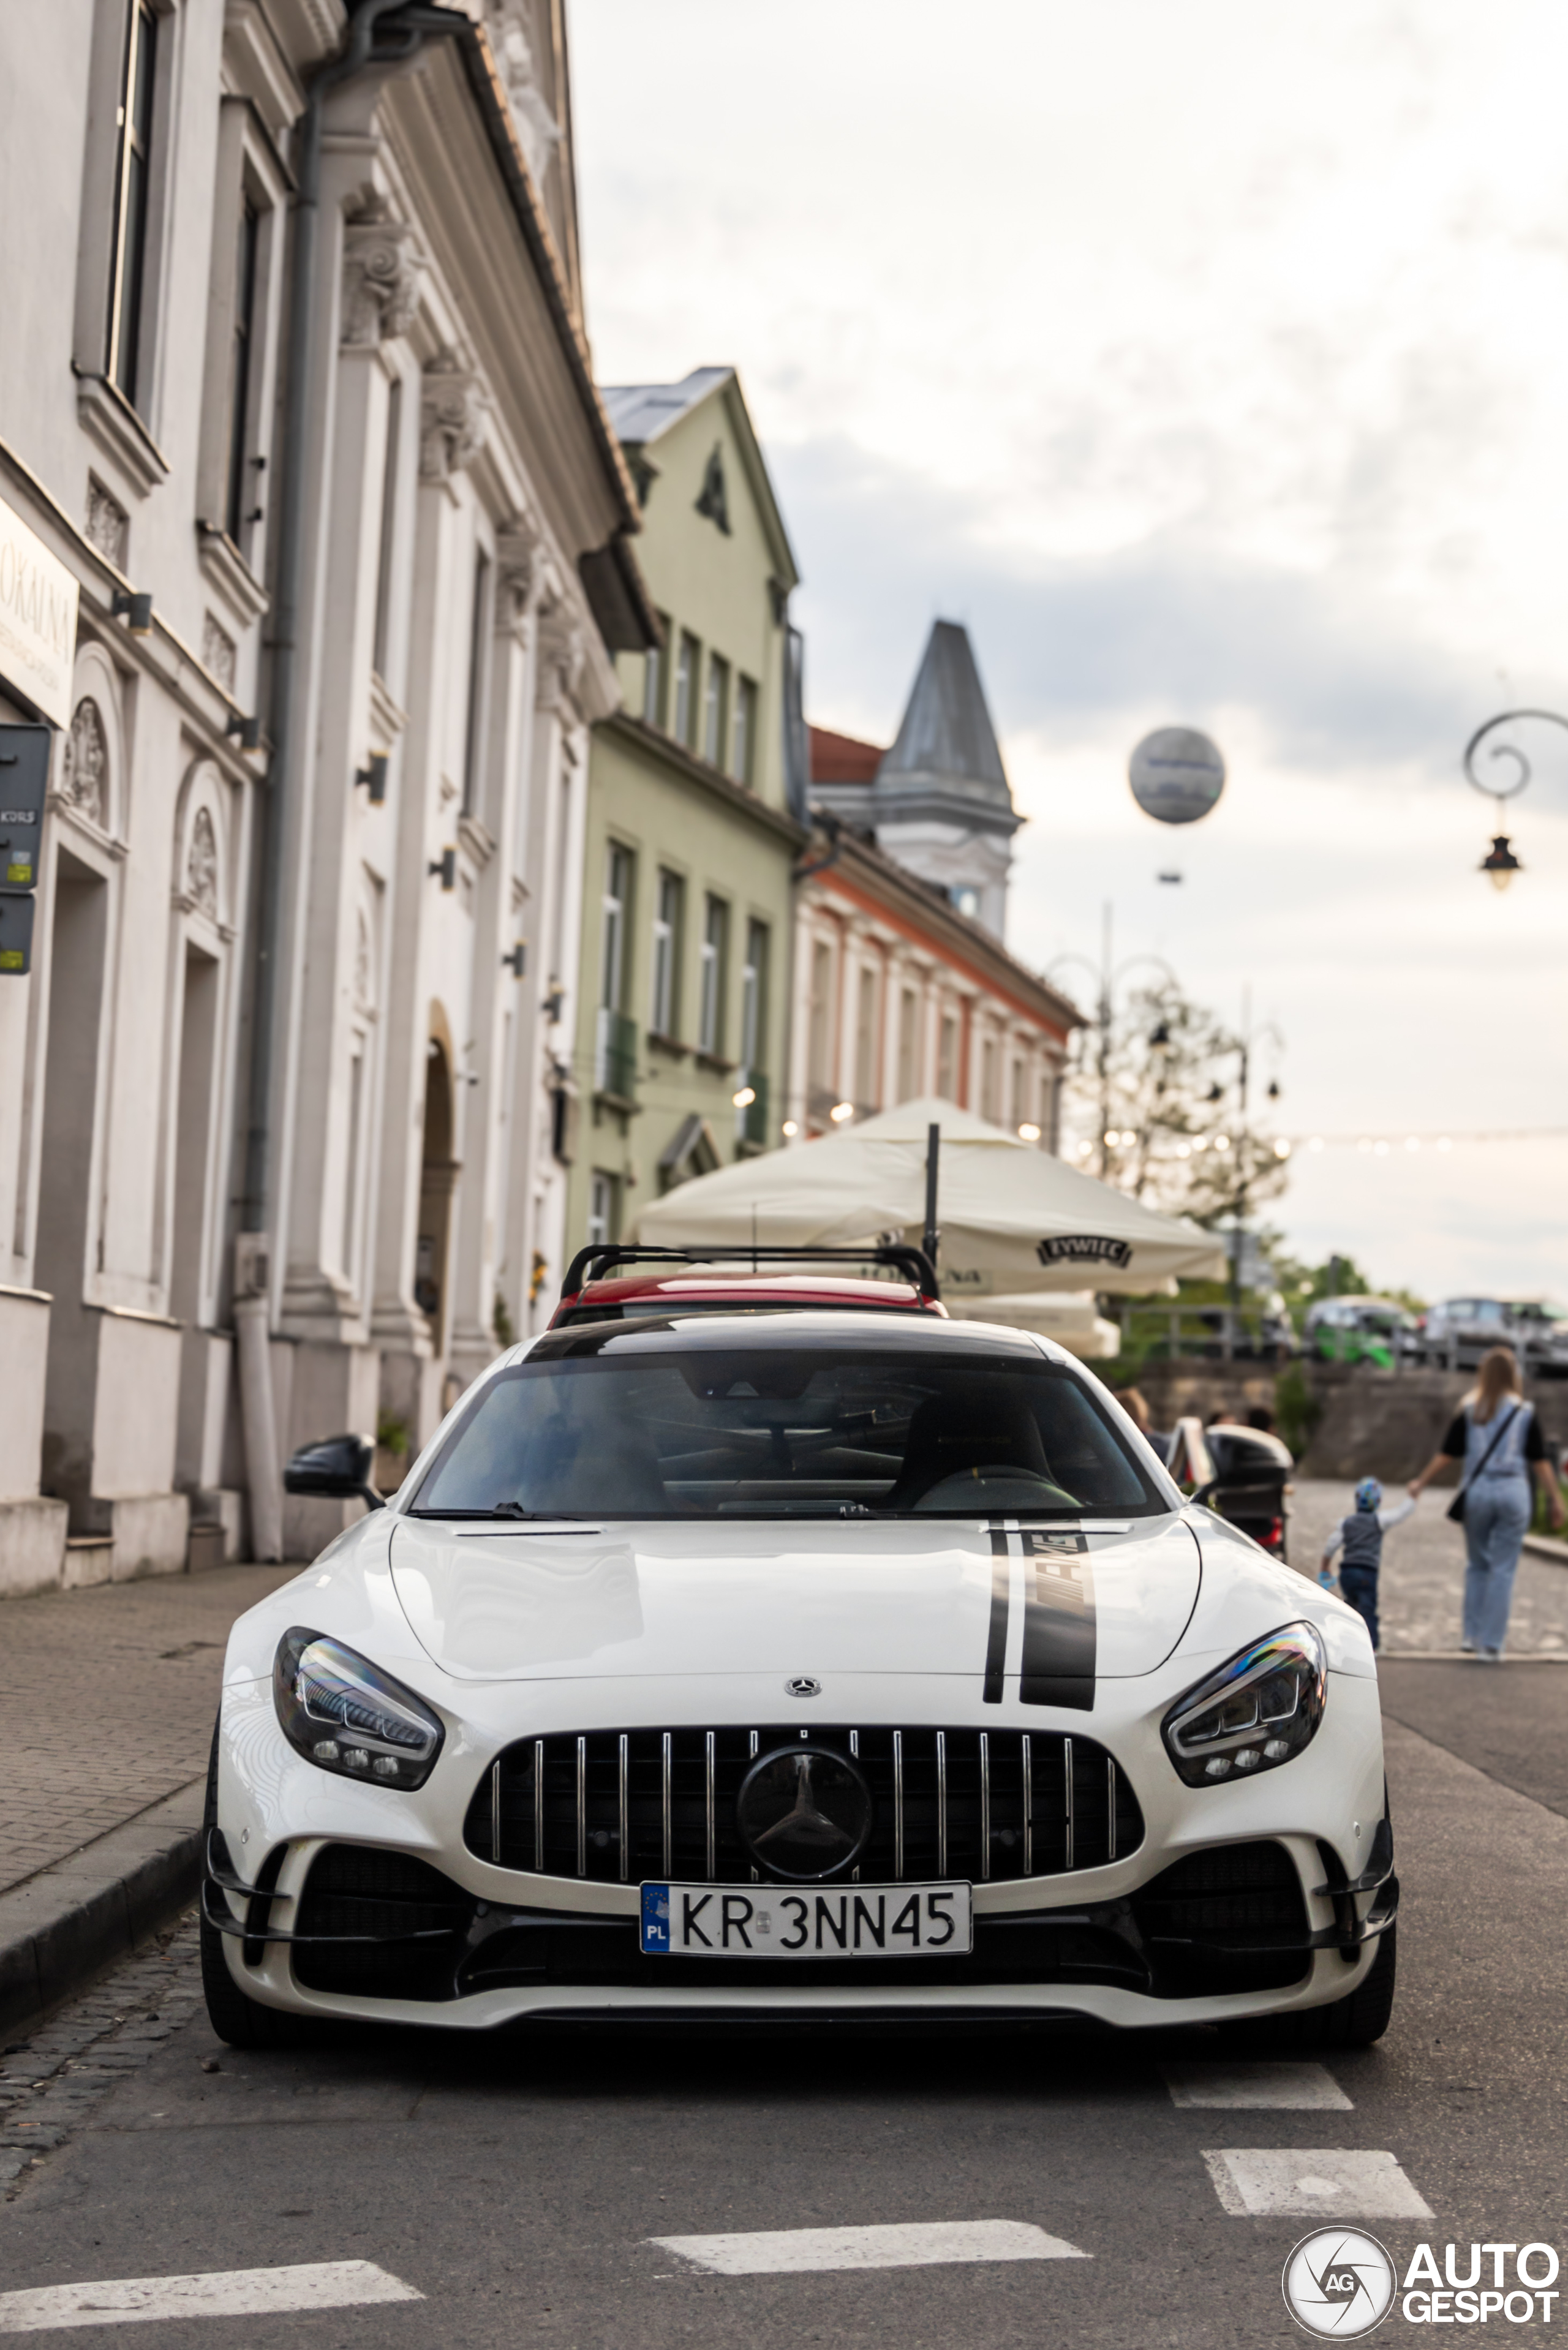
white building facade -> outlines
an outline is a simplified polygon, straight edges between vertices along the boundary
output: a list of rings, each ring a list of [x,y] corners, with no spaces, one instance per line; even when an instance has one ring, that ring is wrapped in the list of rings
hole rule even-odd
[[[588,725],[618,706],[612,651],[644,646],[654,628],[627,544],[636,500],[592,386],[581,316],[561,0],[504,0],[455,11],[317,0],[61,0],[0,21],[0,63],[12,93],[11,218],[32,224],[1,261],[9,330],[0,355],[0,605],[8,535],[75,608],[56,691],[0,611],[0,719],[56,724],[28,972],[0,968],[1,1352],[19,1409],[0,1441],[0,1591],[181,1567],[192,1557],[308,1555],[338,1505],[283,1503],[279,1463],[299,1440],[379,1424],[388,1474],[531,1306],[560,1254]]]

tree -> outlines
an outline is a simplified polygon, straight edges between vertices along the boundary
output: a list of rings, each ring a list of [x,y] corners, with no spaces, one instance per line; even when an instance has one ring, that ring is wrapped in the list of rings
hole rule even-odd
[[[1076,1065],[1068,1075],[1068,1117],[1080,1139],[1068,1155],[1120,1189],[1161,1211],[1189,1215],[1206,1227],[1253,1209],[1283,1192],[1288,1178],[1288,1148],[1260,1128],[1255,1085],[1242,1106],[1243,1043],[1211,1013],[1189,1000],[1173,979],[1132,990],[1112,1019],[1108,1036],[1096,1026],[1080,1034]]]

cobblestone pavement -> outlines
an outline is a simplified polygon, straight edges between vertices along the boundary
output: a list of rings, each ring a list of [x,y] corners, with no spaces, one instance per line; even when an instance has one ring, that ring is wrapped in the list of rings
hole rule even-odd
[[[250,1566],[53,1593],[0,1603],[0,1638],[5,1659],[6,1799],[0,1815],[0,1891],[57,1862],[188,1783],[206,1769],[226,1636],[234,1618],[298,1569]]]
[[[194,1910],[109,1977],[0,2054],[0,2187],[11,2200],[26,2184],[26,2174],[88,2120],[99,2101],[128,2074],[140,2070],[163,2043],[190,2021],[201,2004],[200,1962]]]
[[[1445,1518],[1451,1492],[1428,1492],[1420,1498],[1415,1514],[1386,1534],[1379,1593],[1383,1648],[1389,1653],[1453,1652],[1459,1647],[1465,1551],[1463,1530]],[[1525,1552],[1517,1573],[1508,1645],[1511,1655],[1568,1656],[1568,1567]],[[1346,1482],[1297,1479],[1290,1503],[1289,1545],[1292,1565],[1314,1577],[1324,1540],[1334,1523],[1354,1508],[1354,1488]],[[1387,1501],[1404,1499],[1403,1489],[1388,1488]]]

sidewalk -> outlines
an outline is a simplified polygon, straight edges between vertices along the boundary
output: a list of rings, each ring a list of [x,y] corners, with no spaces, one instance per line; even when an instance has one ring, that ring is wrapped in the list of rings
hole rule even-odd
[[[58,1592],[0,1602],[7,1735],[5,1800],[0,1811],[0,2030],[9,2028],[59,1999],[145,1936],[193,1893],[202,1797],[226,1637],[234,1618],[300,1569],[246,1566]]]

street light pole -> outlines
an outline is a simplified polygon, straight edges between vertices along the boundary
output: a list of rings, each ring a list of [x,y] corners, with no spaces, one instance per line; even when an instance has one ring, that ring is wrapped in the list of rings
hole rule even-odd
[[[1107,901],[1102,909],[1102,955],[1097,972],[1087,957],[1072,952],[1054,958],[1044,974],[1048,979],[1068,963],[1077,963],[1095,975],[1096,988],[1097,1070],[1099,1099],[1098,1163],[1101,1180],[1108,1180],[1111,1163],[1110,1122],[1112,1097],[1111,1049],[1116,984],[1131,970],[1145,962],[1153,965],[1172,986],[1178,983],[1170,966],[1156,955],[1136,955],[1116,968],[1113,961],[1113,906]]]
[[[1487,737],[1502,726],[1526,721],[1547,723],[1568,729],[1568,718],[1549,711],[1531,708],[1502,712],[1486,722],[1473,733],[1462,754],[1463,771],[1471,785],[1496,802],[1500,829],[1480,868],[1500,892],[1508,887],[1515,873],[1523,869],[1507,834],[1500,828],[1505,803],[1523,790],[1532,778],[1532,767],[1525,752],[1513,743],[1492,743],[1487,754],[1491,760],[1511,759],[1518,769],[1516,780],[1504,789],[1477,773],[1474,759]]]

